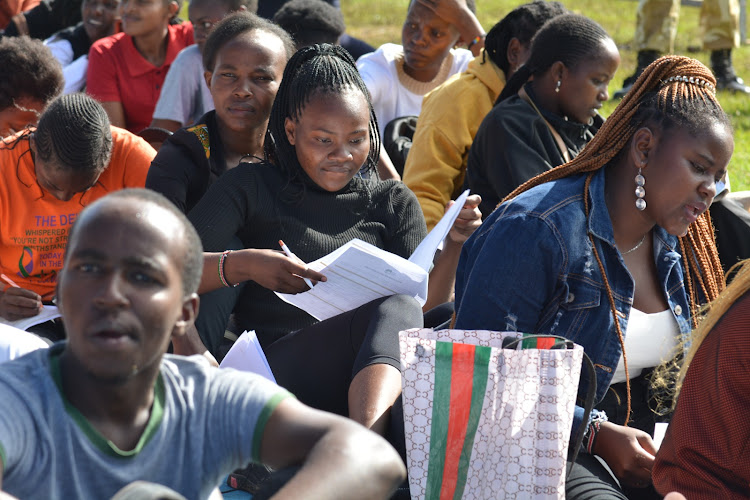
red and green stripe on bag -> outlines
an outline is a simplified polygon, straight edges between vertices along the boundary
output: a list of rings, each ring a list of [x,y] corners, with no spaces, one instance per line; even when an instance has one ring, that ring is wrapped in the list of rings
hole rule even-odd
[[[435,378],[430,441],[430,451],[426,492],[426,499],[454,500],[462,497],[466,482],[469,463],[487,386],[491,347],[437,341],[435,349]],[[565,342],[552,337],[534,337],[522,340],[522,349],[550,349]]]

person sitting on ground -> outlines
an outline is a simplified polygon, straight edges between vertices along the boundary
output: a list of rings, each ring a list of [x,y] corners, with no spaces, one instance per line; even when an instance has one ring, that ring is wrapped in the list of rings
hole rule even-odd
[[[60,64],[40,40],[36,40],[25,37],[10,37],[0,39],[0,67],[6,68],[0,82],[0,138],[9,136],[30,126],[36,125],[42,112],[50,101],[59,95],[63,88],[63,74]]]
[[[206,39],[217,24],[230,13],[240,11],[256,12],[258,0],[192,0],[189,5],[188,14],[194,30],[195,44],[183,49],[170,67],[153,114],[152,127],[168,130],[173,132],[184,126],[197,123],[203,115],[214,109],[214,104],[204,76],[203,56]]]
[[[54,34],[44,42],[62,65],[65,82],[64,93],[81,92],[85,87],[88,64],[88,54],[92,43],[100,39],[114,34],[118,28],[119,20],[119,0],[84,0],[81,5],[82,21],[75,26],[66,28]]]
[[[87,92],[101,102],[113,125],[137,133],[150,126],[153,113],[170,66],[182,49],[193,44],[193,26],[189,23],[178,23],[181,0],[121,0],[122,33],[101,39],[93,44],[89,53],[89,67],[87,75]]]
[[[678,491],[691,500],[728,499],[747,499],[750,482],[750,468],[747,462],[747,446],[750,441],[750,428],[745,413],[750,404],[750,388],[747,375],[750,364],[750,345],[747,341],[747,326],[750,322],[750,261],[745,261],[723,293],[709,305],[708,313],[694,333],[690,350],[681,367],[675,387],[673,366],[665,365],[658,379],[659,386],[673,388],[677,402],[668,429],[657,455],[653,470],[654,483],[658,492]]]
[[[263,156],[264,140],[272,105],[288,59],[296,50],[288,34],[278,26],[249,12],[238,12],[222,20],[208,38],[204,52],[205,80],[218,107],[201,117],[196,125],[181,129],[167,139],[152,163],[146,183],[147,187],[163,194],[186,214],[196,204],[216,178],[243,161],[259,161]]]
[[[470,189],[482,197],[480,208],[485,219],[501,200],[516,188],[536,175],[566,162],[575,157],[592,138],[604,121],[598,112],[604,102],[609,99],[608,86],[621,61],[616,44],[603,28],[591,19],[575,14],[565,14],[548,21],[538,32],[532,41],[531,52],[527,61],[510,79],[501,93],[495,106],[482,121],[470,150],[465,183]]]
[[[0,294],[0,317],[11,321],[39,314],[43,302],[53,299],[58,274],[63,264],[63,255],[70,228],[82,208],[109,192],[128,187],[143,187],[150,163],[156,153],[144,140],[126,131],[111,126],[102,106],[89,96],[77,93],[64,95],[53,101],[41,116],[38,127],[25,130],[0,142],[0,203],[3,207],[0,235],[0,271],[11,278],[19,287],[7,287]],[[62,334],[56,331],[48,333],[33,331],[56,341]]]
[[[417,0],[413,0],[409,6],[402,30],[402,45],[387,43],[378,48],[375,52],[362,56],[357,62],[357,67],[371,95],[381,137],[387,124],[395,118],[420,115],[423,95],[446,81],[451,76],[465,70],[473,56],[469,50],[452,48],[461,40],[462,28],[456,25],[456,18],[451,18],[453,4],[458,4],[475,19],[473,2],[469,8],[464,0],[441,0],[434,11]]]
[[[596,367],[596,405],[589,422],[583,422],[583,407],[575,408],[573,436],[584,426],[586,449],[581,452],[567,479],[566,498],[650,499],[656,498],[651,473],[656,450],[651,437],[658,417],[649,406],[649,371],[673,357],[679,346],[687,346],[701,306],[718,297],[724,278],[716,247],[708,209],[730,161],[734,146],[731,123],[715,96],[715,80],[710,70],[696,60],[677,55],[661,58],[648,67],[589,144],[573,161],[532,178],[510,194],[464,245],[456,279],[456,328],[485,329],[562,336],[581,345]],[[578,395],[584,399],[590,382],[583,376]],[[606,462],[619,484],[594,455]]]
[[[236,308],[235,319],[241,331],[255,329],[277,381],[310,406],[347,416],[383,434],[389,425],[389,410],[401,391],[398,330],[422,326],[422,308],[413,297],[398,295],[382,298],[321,322],[277,297],[273,292],[298,293],[309,289],[302,278],[320,281],[326,278],[304,264],[329,254],[355,237],[407,259],[427,233],[415,196],[401,182],[373,180],[370,175],[378,159],[379,138],[369,95],[349,53],[341,46],[325,44],[302,48],[289,60],[273,106],[265,146],[270,163],[242,164],[219,177],[188,216],[204,242],[205,258],[200,293],[246,282]],[[446,302],[452,293],[455,267],[462,242],[479,224],[478,199],[471,197],[460,214],[431,273],[426,308]],[[198,332],[213,353],[223,337],[229,311],[236,305],[231,302],[224,311],[202,309],[201,314],[217,317],[218,327]],[[236,234],[244,248],[230,253],[224,251]],[[279,251],[280,238],[297,254],[290,257]]]
[[[468,39],[470,48],[475,49],[484,41],[484,32],[474,14],[475,6],[472,0],[434,0],[414,0],[410,2],[402,30],[402,45],[387,43],[374,52],[360,57],[356,64],[371,95],[381,137],[384,142],[378,165],[378,172],[381,178],[391,178],[400,180],[403,169],[403,158],[392,158],[388,155],[396,152],[390,148],[401,135],[411,140],[408,125],[406,131],[396,130],[395,136],[386,136],[385,131],[388,124],[395,120],[419,115],[424,94],[446,81],[451,76],[465,70],[473,56],[469,50],[452,48],[461,40],[464,33],[471,28],[476,36]],[[398,147],[394,150],[403,151],[404,147]]]
[[[200,240],[189,222],[168,200],[149,190],[125,190],[109,195],[83,210],[72,229],[58,283],[58,301],[69,339],[5,364],[0,371],[0,451],[0,489],[19,498],[109,498],[138,479],[171,489],[170,498],[178,494],[191,498],[207,498],[229,471],[252,460],[279,468],[302,465],[299,471],[278,493],[278,498],[315,498],[386,499],[405,476],[405,469],[396,452],[382,438],[349,420],[307,407],[282,388],[254,374],[209,367],[202,357],[182,357],[165,354],[171,339],[182,336],[198,312],[199,299],[195,292],[202,275]]]
[[[536,0],[517,7],[509,13],[487,33],[483,52],[469,63],[467,71],[454,76],[425,96],[410,151],[405,164],[403,180],[416,195],[424,214],[428,229],[432,229],[443,216],[445,204],[460,194],[463,186],[469,150],[482,120],[491,109],[504,86],[506,81],[527,59],[530,49],[530,41],[538,29],[548,20],[567,11],[559,2]]]
[[[339,44],[339,40],[346,28],[343,15],[339,9],[322,0],[289,0],[273,15],[273,21],[289,33],[295,42],[297,49],[320,43]]]

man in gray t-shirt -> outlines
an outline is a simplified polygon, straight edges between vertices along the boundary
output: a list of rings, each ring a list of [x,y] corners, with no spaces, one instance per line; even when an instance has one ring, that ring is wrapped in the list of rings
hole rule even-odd
[[[309,408],[272,383],[251,374],[213,368],[202,358],[164,355],[171,339],[182,339],[198,311],[197,291],[204,259],[198,238],[189,222],[162,196],[146,190],[124,190],[109,195],[82,211],[69,237],[63,269],[58,278],[58,302],[68,337],[67,341],[3,364],[0,369],[0,499],[3,491],[21,498],[109,498],[129,483],[140,480],[162,484],[189,498],[206,498],[224,475],[252,460],[278,468],[301,463],[303,468],[279,491],[280,498],[386,498],[406,474],[397,453],[381,438],[352,421]]]

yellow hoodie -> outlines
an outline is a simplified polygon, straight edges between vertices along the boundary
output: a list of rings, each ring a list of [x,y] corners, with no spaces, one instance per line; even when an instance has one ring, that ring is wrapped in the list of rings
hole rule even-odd
[[[444,214],[445,205],[456,196],[464,181],[469,150],[479,127],[486,114],[492,109],[495,101],[505,85],[505,74],[487,56],[483,63],[484,51],[470,62],[467,70],[452,77],[425,96],[413,141],[405,166],[403,180],[416,195],[424,214],[428,229],[432,229]]]

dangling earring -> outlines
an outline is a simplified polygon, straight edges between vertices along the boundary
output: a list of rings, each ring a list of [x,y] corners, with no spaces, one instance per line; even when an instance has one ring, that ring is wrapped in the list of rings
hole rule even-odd
[[[639,166],[638,173],[635,177],[635,181],[636,185],[635,194],[637,198],[635,202],[635,205],[638,210],[641,211],[645,210],[646,206],[645,195],[646,194],[644,186],[645,184],[645,178],[642,174],[642,167]]]
[[[561,80],[559,79],[556,84],[555,91],[557,93],[559,93],[561,85]]]

